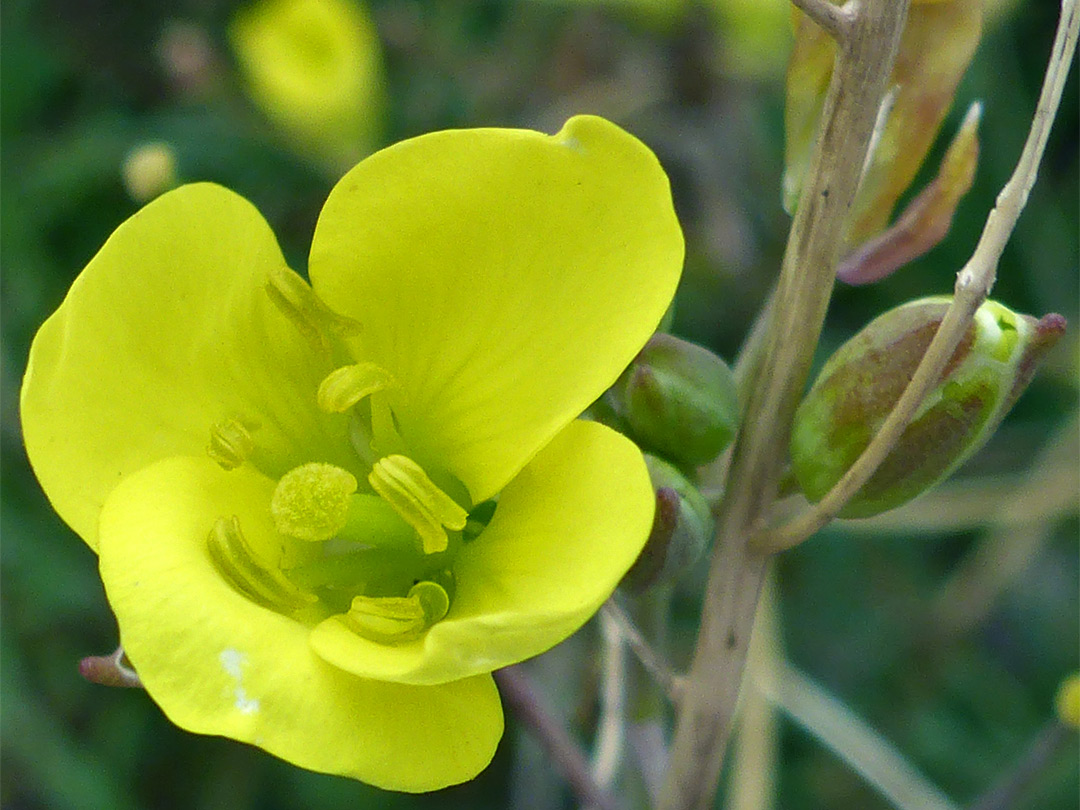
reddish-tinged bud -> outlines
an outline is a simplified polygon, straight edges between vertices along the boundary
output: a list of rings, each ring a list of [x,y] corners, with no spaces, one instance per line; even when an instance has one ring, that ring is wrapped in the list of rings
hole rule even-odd
[[[1013,312],[993,301],[982,304],[942,375],[885,461],[840,514],[844,517],[867,517],[897,507],[949,475],[987,441],[1033,376],[1037,363],[1065,331],[1065,319],[1053,313],[1040,320]],[[807,499],[816,502],[828,492],[864,450],[905,389],[947,311],[951,299],[939,297],[912,302],[881,315],[838,350],[826,364],[795,415],[791,451],[794,473]]]
[[[708,504],[695,485],[673,466],[647,453],[645,459],[656,494],[656,510],[652,531],[640,556],[621,583],[633,591],[642,591],[657,583],[674,581],[698,560],[712,539],[713,519]]]

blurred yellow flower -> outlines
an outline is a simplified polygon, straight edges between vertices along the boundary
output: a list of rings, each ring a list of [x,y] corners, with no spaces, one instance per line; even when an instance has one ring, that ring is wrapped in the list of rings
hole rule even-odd
[[[1074,729],[1080,729],[1080,674],[1073,674],[1063,681],[1056,696],[1056,712],[1059,719],[1062,723]]]
[[[230,28],[230,38],[252,98],[276,126],[303,152],[337,172],[345,170],[371,149],[382,125],[384,90],[381,52],[375,27],[364,7],[351,0],[260,0],[237,15]]]

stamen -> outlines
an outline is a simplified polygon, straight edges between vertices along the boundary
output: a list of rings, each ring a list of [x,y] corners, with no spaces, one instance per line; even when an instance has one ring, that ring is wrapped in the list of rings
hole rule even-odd
[[[434,484],[421,467],[405,456],[392,455],[377,461],[367,479],[375,492],[387,501],[410,526],[420,535],[425,555],[446,551],[450,541],[445,529],[459,531],[465,527],[468,515],[464,509]]]
[[[213,425],[210,432],[210,441],[207,447],[207,454],[220,466],[226,470],[232,470],[242,465],[250,456],[254,450],[254,443],[250,434],[246,427],[236,419],[228,418]]]
[[[281,478],[271,498],[270,509],[278,531],[290,537],[313,542],[331,539],[346,525],[352,494],[356,492],[358,485],[356,478],[346,470],[327,463],[308,463],[295,468]]]
[[[392,644],[414,640],[448,613],[450,600],[443,586],[431,581],[421,581],[413,586],[406,597],[380,597],[358,596],[354,598],[349,611],[340,617],[349,629],[365,638],[379,643]]]
[[[271,271],[265,288],[272,302],[293,324],[308,342],[319,351],[329,354],[330,346],[327,331],[338,337],[351,337],[359,334],[362,328],[359,322],[330,310],[315,293],[306,281],[286,266],[279,266]]]
[[[320,409],[328,413],[343,413],[371,394],[389,387],[394,383],[392,376],[380,366],[369,362],[340,367],[329,374],[320,384],[317,395],[317,402]]]
[[[261,564],[241,531],[238,517],[218,519],[207,539],[208,550],[216,568],[233,588],[260,606],[279,611],[291,612],[317,601],[317,597],[298,589],[278,568]]]

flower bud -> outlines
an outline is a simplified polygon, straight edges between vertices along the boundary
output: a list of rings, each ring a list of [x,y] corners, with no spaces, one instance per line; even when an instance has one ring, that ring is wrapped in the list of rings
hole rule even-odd
[[[726,364],[709,350],[666,334],[658,334],[653,336],[616,385],[612,392],[614,410],[625,420],[630,436],[644,448],[686,467],[698,466],[715,458],[731,441],[738,423],[739,405],[734,378]]]
[[[130,197],[137,203],[144,203],[173,188],[178,184],[175,155],[173,150],[168,144],[160,142],[141,144],[133,149],[126,157],[121,168],[124,185]]]
[[[1053,313],[1040,320],[1013,312],[994,301],[984,302],[947,365],[937,386],[932,389],[884,462],[841,512],[840,517],[869,517],[902,504],[946,477],[985,443],[1032,378],[1038,361],[1065,331],[1065,319]],[[905,389],[945,315],[951,299],[936,296],[905,304],[878,317],[831,356],[795,414],[790,451],[795,475],[807,499],[817,501],[829,491],[865,449]]]
[[[656,510],[652,531],[638,559],[626,575],[622,584],[634,591],[641,591],[665,581],[673,581],[698,560],[712,539],[713,519],[707,502],[694,485],[673,466],[647,453],[645,459],[657,497]]]

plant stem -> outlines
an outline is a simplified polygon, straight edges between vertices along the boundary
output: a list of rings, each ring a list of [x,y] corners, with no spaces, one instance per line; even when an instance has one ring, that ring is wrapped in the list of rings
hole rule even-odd
[[[813,158],[789,237],[760,364],[753,378],[743,428],[736,442],[727,492],[721,504],[698,641],[679,710],[669,772],[659,803],[661,810],[686,810],[711,807],[734,714],[760,589],[769,556],[748,548],[748,539],[758,528],[774,496],[795,407],[804,386],[832,290],[847,215],[851,205],[907,13],[908,0],[866,0],[858,5],[838,51]]]
[[[544,704],[527,674],[520,664],[497,671],[493,674],[504,700],[513,710],[518,719],[530,729],[560,770],[580,803],[601,810],[619,810],[611,794],[603,790],[593,781],[587,759],[577,744]]]
[[[1017,580],[1051,537],[1064,510],[1074,510],[1078,488],[1076,461],[1076,449],[1078,445],[1078,418],[1074,415],[1047,443],[1037,456],[1024,479],[1009,493],[999,498],[991,509],[984,506],[984,515],[991,518],[992,529],[985,533],[936,594],[933,605],[935,635],[939,645],[947,644],[974,628],[988,615],[1002,593]],[[1026,523],[1011,518],[1017,514],[1029,516]],[[1060,476],[1060,482],[1053,481],[1055,474]]]
[[[611,622],[645,670],[673,703],[677,702],[680,688],[679,680],[670,666],[643,636],[633,621],[613,597],[601,609],[602,615]]]
[[[790,664],[780,663],[773,684],[763,680],[759,685],[768,698],[800,726],[837,754],[850,768],[861,776],[897,810],[955,810],[955,806],[905,759],[889,742],[844,704]]]
[[[837,41],[842,42],[848,34],[851,25],[854,3],[849,1],[843,6],[836,6],[829,0],[792,0],[792,4],[798,8]]]
[[[627,682],[625,642],[619,628],[608,612],[600,611],[599,618],[602,646],[602,676],[600,688],[600,714],[592,758],[591,771],[593,780],[601,789],[610,790],[615,782],[624,757],[627,720]]]

